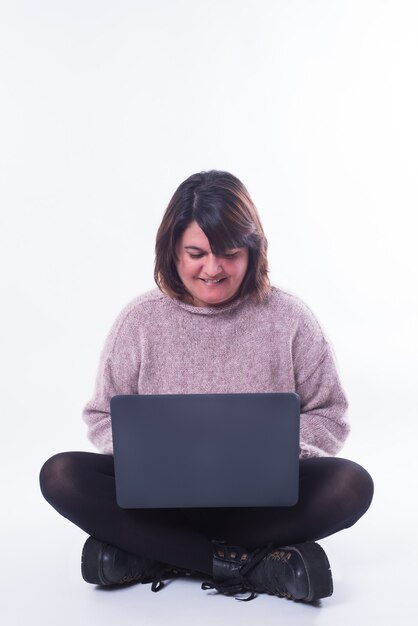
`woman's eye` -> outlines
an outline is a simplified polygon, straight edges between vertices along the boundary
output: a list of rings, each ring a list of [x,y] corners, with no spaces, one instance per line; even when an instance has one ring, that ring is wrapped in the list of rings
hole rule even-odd
[[[230,259],[236,256],[237,253],[232,253],[228,254],[226,253],[222,255],[225,258]],[[191,254],[189,253],[190,258],[195,259],[201,258],[204,255],[202,254]]]

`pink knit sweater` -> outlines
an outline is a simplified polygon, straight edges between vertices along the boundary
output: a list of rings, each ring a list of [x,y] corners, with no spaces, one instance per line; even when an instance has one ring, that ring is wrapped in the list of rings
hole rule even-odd
[[[263,303],[258,303],[248,296],[218,307],[195,307],[169,297],[156,288],[134,299],[122,310],[111,329],[102,352],[93,396],[84,408],[83,417],[88,426],[88,437],[102,453],[112,453],[112,438],[109,408],[111,396],[122,394],[167,394],[271,392],[297,392],[301,401],[300,458],[335,455],[340,450],[349,431],[345,417],[347,402],[337,374],[331,348],[310,309],[298,298],[276,287],[272,290]]]

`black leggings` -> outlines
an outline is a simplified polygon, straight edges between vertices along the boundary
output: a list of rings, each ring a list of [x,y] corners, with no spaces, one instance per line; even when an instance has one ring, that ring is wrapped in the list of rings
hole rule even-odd
[[[241,546],[251,549],[272,543],[279,546],[320,539],[353,525],[367,511],[373,496],[373,482],[369,474],[359,465],[351,461],[333,457],[313,458],[300,461],[299,502],[292,507],[256,508],[176,509],[121,509],[116,502],[113,456],[83,452],[67,452],[55,455],[44,464],[40,473],[41,491],[48,502],[61,514],[89,534],[133,554],[150,558],[180,568],[190,569],[208,576],[212,575],[212,540],[224,541],[230,545]]]

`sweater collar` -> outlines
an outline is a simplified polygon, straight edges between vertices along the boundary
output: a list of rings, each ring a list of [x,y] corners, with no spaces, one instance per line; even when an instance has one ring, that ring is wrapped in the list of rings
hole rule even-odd
[[[226,313],[236,308],[248,299],[250,294],[246,294],[245,296],[236,299],[231,302],[221,305],[209,307],[200,307],[188,304],[176,298],[173,298],[164,294],[166,298],[171,301],[174,305],[179,307],[193,314],[204,315],[217,315],[221,314]]]

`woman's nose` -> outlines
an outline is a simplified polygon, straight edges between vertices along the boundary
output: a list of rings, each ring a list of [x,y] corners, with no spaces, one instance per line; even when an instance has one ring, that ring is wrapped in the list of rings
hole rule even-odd
[[[211,254],[206,257],[206,260],[204,268],[208,276],[214,276],[220,273],[222,270],[220,259],[216,256],[212,254]]]

